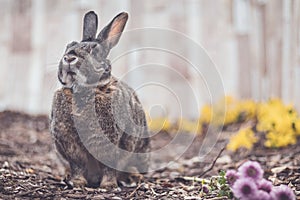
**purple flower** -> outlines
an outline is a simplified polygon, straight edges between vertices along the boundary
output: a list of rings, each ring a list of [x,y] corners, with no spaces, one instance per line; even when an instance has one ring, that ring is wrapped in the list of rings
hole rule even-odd
[[[274,200],[295,200],[295,196],[293,192],[288,186],[284,185],[279,185],[281,186],[274,187],[271,193],[272,196]]]
[[[237,171],[235,170],[229,170],[226,172],[226,176],[225,174],[228,184],[229,182],[230,187],[231,185],[232,187],[235,182],[239,177],[239,175]]]
[[[263,175],[263,171],[259,163],[254,161],[248,161],[244,163],[239,167],[238,171],[241,175],[242,177],[249,178],[253,179],[254,181],[258,181],[262,179]]]
[[[258,196],[252,198],[252,199],[259,200],[273,200],[271,195],[268,193],[262,190],[258,190],[256,195]]]
[[[202,187],[202,191],[207,194],[209,193],[209,187],[207,185],[203,185]]]
[[[257,197],[257,193],[258,189],[255,183],[252,179],[246,178],[242,178],[237,180],[236,181],[233,186],[232,189],[234,196],[240,199],[251,199],[255,197]]]
[[[268,193],[269,193],[271,192],[273,187],[272,182],[269,181],[265,179],[263,179],[258,182],[258,187],[259,189],[264,191]]]

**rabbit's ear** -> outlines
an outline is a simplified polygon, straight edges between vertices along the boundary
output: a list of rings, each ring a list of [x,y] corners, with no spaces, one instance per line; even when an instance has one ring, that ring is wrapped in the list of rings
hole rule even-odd
[[[118,42],[123,31],[125,26],[128,19],[128,14],[124,12],[118,14],[107,26],[103,28],[101,32],[98,34],[97,39],[103,44],[110,49],[115,46]]]
[[[89,11],[91,12],[86,13],[84,17],[83,32],[83,36],[82,41],[94,40],[96,35],[98,24],[98,18],[95,12],[93,11]]]

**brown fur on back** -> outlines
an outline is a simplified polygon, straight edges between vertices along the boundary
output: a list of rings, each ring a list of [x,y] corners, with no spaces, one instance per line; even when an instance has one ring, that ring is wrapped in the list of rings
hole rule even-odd
[[[99,176],[98,183],[101,179],[102,169],[106,162],[119,167],[119,169],[124,169],[129,167],[132,160],[140,158],[131,158],[129,154],[122,154],[118,152],[118,148],[130,152],[145,153],[150,151],[150,144],[145,115],[141,105],[133,90],[129,86],[113,77],[107,85],[100,87],[88,88],[82,88],[75,91],[66,88],[60,89],[55,93],[53,103],[53,108],[51,116],[51,131],[58,151],[69,163],[73,174],[82,174],[88,179],[90,175],[86,175],[92,172],[92,176]],[[140,171],[145,172],[148,167],[149,156],[143,156],[144,160],[140,160],[136,167]],[[116,147],[116,151],[111,149],[111,144]],[[106,137],[111,143],[107,145]],[[90,163],[95,166],[90,167]],[[91,172],[87,171],[91,168]]]

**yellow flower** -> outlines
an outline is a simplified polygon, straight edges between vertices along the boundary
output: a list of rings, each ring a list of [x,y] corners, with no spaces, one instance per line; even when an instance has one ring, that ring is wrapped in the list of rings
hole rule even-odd
[[[225,96],[225,98],[218,103],[217,110],[220,117],[224,117],[224,125],[232,124],[238,120],[239,112],[239,111],[236,106],[238,102],[237,101],[237,100],[230,96]],[[222,120],[218,120],[221,122],[222,122]],[[225,105],[225,108],[222,107]]]
[[[150,131],[170,131],[170,130],[172,126],[172,125],[168,118],[160,117],[154,118],[150,118],[149,115],[146,115],[147,117],[148,126]]]
[[[282,147],[290,145],[295,144],[297,139],[296,136],[298,116],[293,105],[286,105],[279,99],[272,99],[267,102],[260,104],[258,110],[258,114],[257,118],[258,118],[257,130],[261,131],[266,132],[266,136],[265,147]],[[298,126],[300,129],[300,121]]]
[[[177,123],[178,123],[178,128],[180,132],[198,133],[200,133],[201,132],[200,125],[198,122],[199,121],[193,121],[181,118]]]
[[[295,137],[293,132],[283,132],[269,131],[266,136],[267,140],[266,140],[264,145],[267,147],[273,147],[277,148],[280,147],[284,147],[290,145],[296,144],[296,137]]]
[[[237,100],[231,96],[227,95],[226,95],[223,100],[220,101],[224,101],[226,105],[231,105],[235,103],[236,103]]]
[[[224,121],[224,125],[226,125],[234,123],[238,121],[240,113],[239,110],[236,109],[231,107],[232,108],[228,107],[228,110],[226,112]]]
[[[297,118],[294,122],[294,127],[295,131],[298,136],[300,135],[300,118]]]
[[[256,103],[252,100],[248,100],[238,101],[232,97],[230,96],[225,96],[225,97],[212,106],[207,105],[202,108],[200,121],[203,122],[208,123],[212,122],[215,125],[219,126],[223,125],[227,125],[242,121],[253,119],[254,119],[256,115],[257,109]]]
[[[151,130],[156,131],[160,131],[160,130],[164,131],[168,131],[169,130],[171,126],[171,122],[166,118],[158,118],[151,120],[149,124],[150,131]]]
[[[209,105],[204,105],[201,110],[201,114],[200,119],[199,119],[201,123],[209,123],[211,122],[213,113],[212,112],[212,107]]]
[[[257,109],[257,103],[256,105],[255,101],[251,100],[245,100],[238,103],[237,108],[239,111],[240,115],[245,115],[242,117],[246,118],[243,120],[247,120],[254,119],[256,117]]]
[[[150,131],[160,131],[175,132],[173,131],[196,133],[202,133],[202,126],[210,123],[213,125],[219,127],[226,125],[243,122],[249,120],[258,120],[255,129],[265,135],[266,140],[264,144],[267,147],[284,147],[288,145],[296,144],[297,140],[297,136],[300,136],[300,119],[293,105],[291,104],[286,105],[279,99],[271,99],[268,101],[259,103],[252,100],[237,100],[230,96],[226,96],[212,105],[206,105],[202,107],[200,118],[196,121],[181,118],[176,121],[176,124],[171,122],[167,117],[159,117],[151,119],[148,114],[146,114]],[[247,128],[239,131],[236,135],[232,136],[227,147],[229,150],[236,151],[237,149],[242,147],[250,150],[258,140],[251,128]]]
[[[227,146],[227,149],[232,151],[236,151],[238,149],[243,147],[247,149],[251,149],[252,148],[254,143],[256,143],[258,139],[256,137],[254,133],[251,129],[252,128],[244,128],[246,129],[241,129],[237,134],[232,136]]]
[[[211,123],[217,126],[225,125],[233,123],[237,121],[239,114],[238,110],[235,109],[236,104],[237,102],[233,97],[229,96],[226,96],[213,105],[206,105],[202,108],[201,112],[200,121],[202,123]]]

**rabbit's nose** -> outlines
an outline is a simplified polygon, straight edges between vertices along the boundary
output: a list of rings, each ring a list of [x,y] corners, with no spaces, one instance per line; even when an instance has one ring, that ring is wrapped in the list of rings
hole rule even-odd
[[[78,60],[78,58],[76,56],[72,55],[65,55],[63,58],[64,65],[65,64],[76,64]]]

